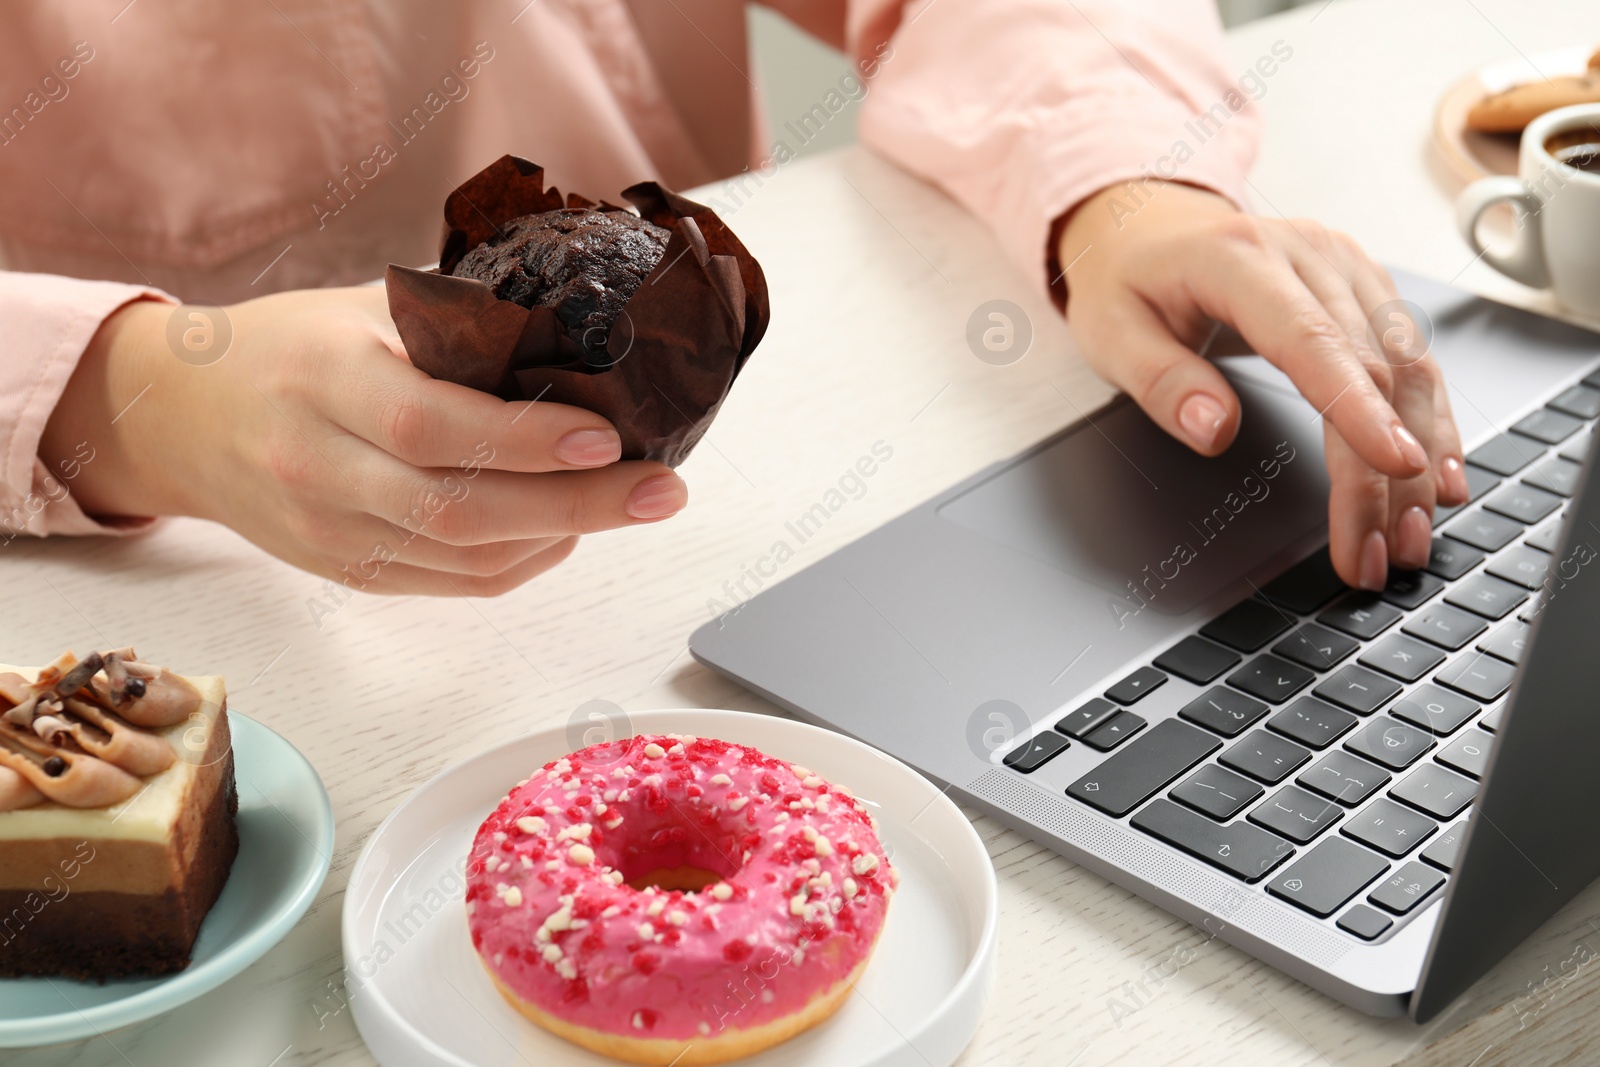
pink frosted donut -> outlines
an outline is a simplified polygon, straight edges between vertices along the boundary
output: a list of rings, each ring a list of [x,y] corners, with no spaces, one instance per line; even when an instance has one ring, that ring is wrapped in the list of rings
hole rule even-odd
[[[867,963],[897,880],[866,810],[850,793],[805,769],[724,741],[668,734],[597,744],[546,765],[515,788],[479,828],[468,862],[466,904],[472,942],[500,993],[532,1022],[594,1051],[630,1062],[680,1065],[720,1063],[773,1045],[823,1020],[837,1008]]]

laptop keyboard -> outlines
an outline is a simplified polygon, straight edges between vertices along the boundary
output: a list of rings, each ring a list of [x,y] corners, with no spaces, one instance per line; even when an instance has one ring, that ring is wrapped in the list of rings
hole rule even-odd
[[[1336,576],[1324,547],[1123,679],[1005,757],[1005,766],[1029,775],[1078,742],[1108,756],[1065,789],[1069,796],[1281,899],[1363,941],[1377,940],[1442,890],[1448,880],[1542,586],[1558,545],[1561,510],[1578,485],[1591,431],[1600,415],[1599,370],[1467,456],[1470,503],[1437,511],[1431,559],[1422,571],[1394,573],[1381,594],[1348,590]],[[1174,676],[1205,689],[1171,716],[1151,723],[1135,709]]]

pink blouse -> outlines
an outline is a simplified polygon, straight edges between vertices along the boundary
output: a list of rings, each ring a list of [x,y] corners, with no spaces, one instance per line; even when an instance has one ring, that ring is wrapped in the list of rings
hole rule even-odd
[[[100,322],[139,296],[223,304],[277,290],[358,283],[379,276],[387,262],[423,264],[436,257],[439,204],[455,184],[506,151],[538,160],[559,187],[604,196],[647,178],[684,190],[759,165],[772,154],[748,60],[741,0],[277,0],[267,4],[18,0],[0,13],[0,359],[0,535],[110,532],[71,502],[70,471],[48,471],[36,456],[45,423]],[[850,54],[867,87],[857,123],[862,143],[938,185],[988,223],[1016,263],[1044,286],[1051,223],[1092,192],[1155,169],[1244,203],[1243,176],[1255,152],[1256,118],[1226,61],[1213,4],[1203,0],[766,0],[766,5]],[[1221,104],[1231,110],[1215,139],[1171,170],[1186,124]]]

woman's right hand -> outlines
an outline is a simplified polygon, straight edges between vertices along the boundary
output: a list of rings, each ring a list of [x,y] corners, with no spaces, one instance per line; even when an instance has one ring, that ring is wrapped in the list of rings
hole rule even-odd
[[[232,342],[217,361],[177,355],[167,327],[175,311],[188,329],[187,309],[153,301],[132,302],[107,319],[88,348],[47,425],[39,454],[52,469],[88,444],[95,451],[69,485],[76,503],[93,516],[189,515],[222,522],[269,552],[301,568],[367,592],[483,596],[507,591],[561,562],[584,533],[665,519],[686,505],[686,486],[670,468],[648,461],[619,462],[620,440],[606,419],[583,409],[551,403],[512,402],[430,377],[410,365],[390,317],[383,288],[288,291],[224,308]],[[204,331],[215,309],[195,308],[193,327]]]

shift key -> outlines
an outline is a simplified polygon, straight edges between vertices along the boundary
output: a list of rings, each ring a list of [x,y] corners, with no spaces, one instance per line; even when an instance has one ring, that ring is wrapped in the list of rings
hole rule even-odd
[[[1221,825],[1164,799],[1157,799],[1141,810],[1131,821],[1131,825],[1248,882],[1258,881],[1294,853],[1294,848],[1288,841],[1246,822]]]
[[[1142,737],[1137,738],[1067,788],[1067,794],[1115,817],[1123,816],[1220,747],[1223,743],[1212,734],[1174,719],[1169,719],[1156,724]]]

